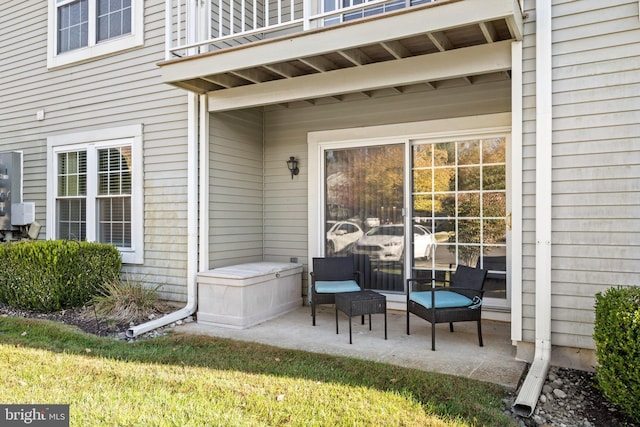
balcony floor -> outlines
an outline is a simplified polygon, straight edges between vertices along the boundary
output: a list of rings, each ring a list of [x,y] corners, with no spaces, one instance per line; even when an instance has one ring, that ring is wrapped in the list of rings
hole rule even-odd
[[[515,360],[515,347],[510,344],[510,324],[486,320],[482,322],[484,347],[478,347],[475,322],[455,323],[455,333],[450,333],[447,324],[438,324],[436,331],[436,351],[430,351],[431,331],[429,323],[412,315],[410,336],[406,335],[406,313],[392,310],[387,311],[388,339],[384,340],[383,316],[379,314],[372,315],[372,331],[368,330],[368,322],[361,326],[359,317],[352,318],[353,344],[349,345],[347,316],[339,314],[339,336],[335,332],[335,310],[330,306],[321,306],[318,310],[316,327],[311,325],[310,307],[306,306],[284,315],[249,328],[241,330],[191,323],[178,326],[176,332],[205,335],[259,343],[292,349],[371,360],[406,367],[454,375],[499,384],[511,390],[516,390],[527,363]]]

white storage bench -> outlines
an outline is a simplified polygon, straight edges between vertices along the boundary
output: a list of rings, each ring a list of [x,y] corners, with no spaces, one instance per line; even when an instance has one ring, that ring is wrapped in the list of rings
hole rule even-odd
[[[257,262],[218,268],[198,274],[198,304],[197,319],[198,323],[241,329],[246,328],[296,309],[303,305],[301,284],[303,268],[301,264],[269,262]]]

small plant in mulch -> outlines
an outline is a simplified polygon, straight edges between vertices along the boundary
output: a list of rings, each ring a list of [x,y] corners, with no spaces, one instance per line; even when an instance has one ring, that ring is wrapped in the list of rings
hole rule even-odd
[[[113,322],[129,324],[132,323],[137,324],[153,318],[160,313],[162,313],[167,309],[159,299],[158,294],[159,285],[152,287],[144,284],[141,280],[137,280],[130,277],[126,277],[122,280],[113,280],[104,285],[100,294],[93,298],[93,307],[95,315],[108,319]]]

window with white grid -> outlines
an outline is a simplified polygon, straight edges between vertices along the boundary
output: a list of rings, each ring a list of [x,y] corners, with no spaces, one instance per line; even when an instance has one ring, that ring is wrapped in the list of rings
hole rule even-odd
[[[51,170],[48,182],[48,203],[55,208],[47,219],[47,238],[96,241],[113,245],[119,249],[125,263],[141,263],[143,246],[142,179],[141,126],[129,126],[105,131],[107,135],[111,133],[117,136],[133,134],[133,137],[108,139],[104,141],[93,141],[100,132],[88,132],[47,138]],[[67,143],[76,139],[77,143]]]
[[[115,147],[98,150],[98,172],[97,205],[98,241],[105,243],[110,243],[120,247],[131,247],[131,147]]]
[[[57,187],[56,210],[58,221],[58,225],[56,231],[56,238],[70,240],[85,240],[86,234],[87,172],[87,160],[86,151],[76,151],[58,153],[57,160]]]

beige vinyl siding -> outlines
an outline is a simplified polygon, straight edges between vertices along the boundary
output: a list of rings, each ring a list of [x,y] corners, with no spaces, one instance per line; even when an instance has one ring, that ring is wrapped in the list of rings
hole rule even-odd
[[[263,261],[263,155],[262,114],[259,109],[210,114],[209,189],[209,269],[249,262]]]
[[[0,21],[0,151],[19,150],[24,151],[24,200],[36,203],[36,220],[44,225],[46,221],[46,137],[76,132],[95,131],[98,135],[101,129],[137,124],[143,124],[144,162],[144,265],[125,266],[125,271],[137,273],[137,277],[151,284],[162,284],[162,297],[175,300],[186,300],[187,212],[186,198],[187,154],[186,135],[187,96],[185,92],[160,83],[159,69],[156,64],[164,58],[164,1],[148,0],[145,4],[145,46],[89,61],[50,70],[46,69],[47,45],[47,2],[4,2]],[[36,111],[45,109],[45,121],[36,121]],[[43,227],[39,238],[44,239],[46,231]]]
[[[314,106],[309,105],[298,108],[282,108],[274,107],[265,113],[265,219],[264,248],[265,260],[287,262],[294,257],[307,266],[307,197],[319,197],[319,194],[307,194],[308,167],[307,158],[307,132],[316,131],[449,118],[510,111],[510,80],[430,91]],[[295,156],[299,161],[300,174],[292,180],[285,163],[290,156]]]
[[[552,301],[552,345],[586,348],[594,348],[592,337],[593,329],[595,294],[612,286],[638,284],[640,251],[640,48],[640,30],[637,1],[630,0],[611,3],[596,1],[556,1],[553,5],[553,92]],[[525,165],[525,249],[525,293],[523,302],[531,308],[525,310],[525,341],[534,341],[533,324],[535,243],[534,238],[535,152],[534,87],[532,79],[525,77],[531,88],[524,90],[529,97],[525,101]],[[533,76],[535,53],[534,27],[531,22],[525,40],[525,69],[528,75]]]

